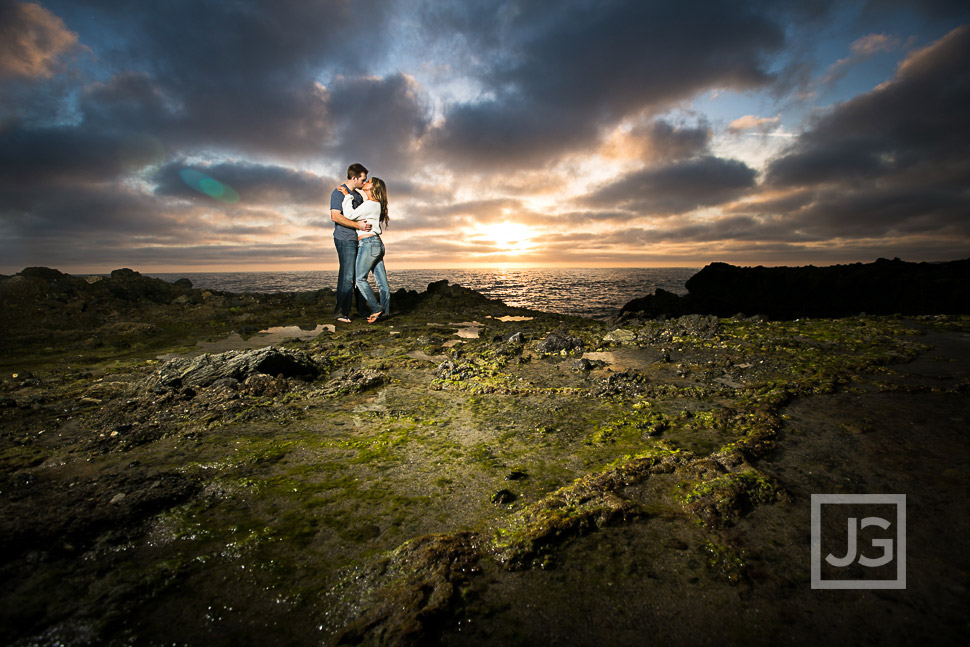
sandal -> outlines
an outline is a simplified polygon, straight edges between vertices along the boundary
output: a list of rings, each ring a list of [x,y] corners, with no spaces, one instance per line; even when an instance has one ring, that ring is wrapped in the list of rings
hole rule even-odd
[[[383,311],[379,311],[379,312],[371,314],[367,319],[368,324],[369,323],[375,323],[380,317]]]
[[[348,323],[346,324],[352,323],[351,318],[342,316],[337,318],[336,321],[342,323]]]

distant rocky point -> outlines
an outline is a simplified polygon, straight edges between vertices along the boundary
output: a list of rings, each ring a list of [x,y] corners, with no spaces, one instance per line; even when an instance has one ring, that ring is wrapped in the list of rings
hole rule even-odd
[[[172,282],[145,276],[129,268],[113,270],[108,276],[73,276],[47,267],[29,267],[13,276],[0,276],[0,354],[24,354],[62,347],[86,351],[101,349],[140,349],[163,346],[193,336],[205,337],[234,331],[246,336],[282,322],[314,329],[322,321],[333,319],[335,292],[328,287],[310,291],[269,293],[236,293],[196,288],[185,278]],[[513,308],[467,288],[444,281],[431,282],[424,292],[400,289],[392,294],[390,316],[416,315],[427,321],[438,321],[473,312],[478,316],[541,315],[521,308]]]
[[[728,317],[740,314],[759,315],[772,319],[793,319],[803,317],[836,318],[864,313],[877,315],[960,314],[970,313],[970,259],[936,263],[912,263],[897,259],[880,259],[875,262],[821,267],[740,267],[722,263],[712,263],[686,281],[688,294],[681,296],[658,288],[654,294],[629,301],[621,310],[619,319],[644,318],[698,314]]]

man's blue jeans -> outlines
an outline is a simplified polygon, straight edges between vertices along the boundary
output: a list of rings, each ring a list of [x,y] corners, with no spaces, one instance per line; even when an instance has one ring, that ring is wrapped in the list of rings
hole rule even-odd
[[[334,241],[338,256],[339,269],[338,274],[336,297],[336,303],[334,313],[336,317],[349,317],[355,289],[355,271],[357,256],[358,240],[346,240],[334,238]],[[365,317],[369,314],[366,310],[364,302],[358,292],[357,307],[358,313]]]

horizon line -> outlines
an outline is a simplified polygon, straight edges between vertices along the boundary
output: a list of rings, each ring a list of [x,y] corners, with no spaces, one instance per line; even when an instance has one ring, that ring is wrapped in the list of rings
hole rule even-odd
[[[478,270],[493,271],[539,269],[548,270],[578,270],[601,269],[624,270],[673,269],[699,269],[715,263],[723,263],[739,267],[824,267],[829,266],[873,263],[880,260],[899,260],[910,263],[927,263],[936,264],[970,259],[966,257],[943,260],[908,260],[897,257],[889,258],[882,256],[865,260],[830,260],[824,263],[754,262],[711,260],[701,263],[667,264],[652,263],[631,265],[616,265],[594,264],[582,265],[570,264],[566,265],[530,263],[482,264],[415,266],[409,264],[387,269],[388,273],[408,271],[461,271]],[[109,270],[92,266],[71,266],[67,269],[45,265],[30,265],[15,269],[8,267],[0,267],[0,275],[13,276],[29,268],[40,267],[51,269],[70,275],[89,276],[96,275],[107,276],[115,270],[130,269],[144,275],[160,274],[279,273],[334,272],[339,268],[335,265],[300,267],[260,266],[241,268],[237,265],[217,265],[176,267],[149,265],[145,268],[129,265],[117,266]]]

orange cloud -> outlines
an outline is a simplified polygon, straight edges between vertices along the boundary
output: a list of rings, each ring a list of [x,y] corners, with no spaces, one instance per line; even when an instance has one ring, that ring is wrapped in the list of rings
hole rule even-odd
[[[870,56],[878,53],[891,51],[897,48],[900,44],[900,39],[882,34],[869,34],[853,42],[850,47],[855,54],[865,56]]]
[[[754,130],[763,132],[771,130],[778,126],[780,122],[780,117],[757,117],[753,115],[746,115],[732,121],[728,126],[728,130],[733,133],[737,133]]]
[[[30,78],[49,78],[57,71],[59,58],[77,45],[77,35],[67,29],[62,20],[36,3],[18,3],[4,11],[4,24],[0,31],[0,76]]]

